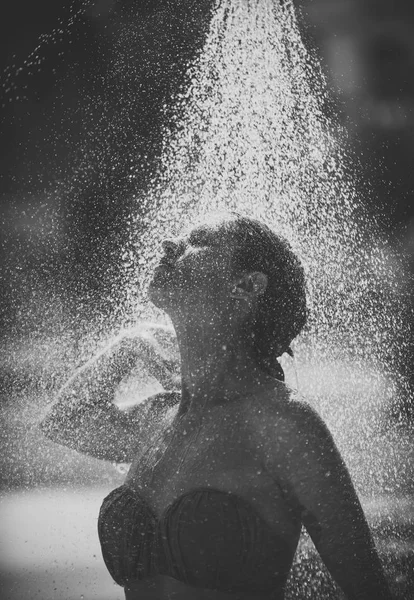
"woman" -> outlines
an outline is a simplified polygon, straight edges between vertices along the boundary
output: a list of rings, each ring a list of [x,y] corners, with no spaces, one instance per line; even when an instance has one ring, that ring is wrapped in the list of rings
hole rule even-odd
[[[104,499],[99,518],[99,533],[104,559],[113,579],[125,588],[126,600],[147,599],[282,599],[303,523],[330,572],[349,599],[383,600],[391,598],[366,520],[347,471],[330,434],[318,415],[283,383],[283,372],[277,360],[304,326],[306,318],[305,282],[302,267],[286,242],[255,220],[231,215],[195,228],[187,236],[164,242],[164,256],[155,270],[149,289],[150,300],[169,315],[175,329],[181,362],[181,394],[174,390],[174,350],[159,343],[168,330],[148,329],[137,339],[123,339],[84,368],[65,385],[57,404],[42,424],[47,436],[96,457],[132,463],[125,483]],[[117,385],[141,357],[167,390],[150,398],[127,415],[111,403]]]

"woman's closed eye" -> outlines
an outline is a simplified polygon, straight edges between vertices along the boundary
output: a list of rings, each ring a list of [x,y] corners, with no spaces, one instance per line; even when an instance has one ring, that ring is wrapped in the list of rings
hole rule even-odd
[[[213,245],[213,240],[211,235],[208,231],[204,230],[199,230],[191,233],[188,239],[188,242],[191,246],[200,247]]]

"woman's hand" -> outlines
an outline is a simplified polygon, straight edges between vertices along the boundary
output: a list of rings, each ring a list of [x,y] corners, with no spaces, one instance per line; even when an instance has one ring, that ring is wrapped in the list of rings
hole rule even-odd
[[[132,329],[124,330],[107,346],[83,365],[68,381],[63,387],[62,391],[70,386],[79,385],[87,385],[91,394],[95,391],[104,394],[106,398],[114,395],[117,385],[138,366],[144,369],[148,375],[157,379],[166,390],[179,389],[179,355],[174,330],[152,323],[144,323]]]
[[[118,382],[129,373],[137,363],[143,363],[149,375],[155,378],[167,390],[180,389],[180,364],[178,347],[174,330],[155,323],[144,323],[134,328],[125,331],[119,336],[112,348],[112,360],[115,371],[119,374]]]

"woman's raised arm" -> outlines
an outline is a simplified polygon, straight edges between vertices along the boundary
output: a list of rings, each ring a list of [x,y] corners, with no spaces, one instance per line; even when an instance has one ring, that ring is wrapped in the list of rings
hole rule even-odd
[[[41,429],[45,436],[55,442],[95,457],[116,462],[131,462],[142,444],[150,438],[151,430],[164,416],[168,408],[179,401],[177,374],[178,361],[177,356],[172,349],[173,335],[170,331],[159,326],[147,327],[122,334],[109,346],[75,372],[60,390],[56,401],[40,424]],[[117,387],[123,378],[129,374],[139,360],[143,362],[149,374],[156,378],[167,391],[148,398],[128,412],[119,409],[113,402]]]
[[[278,437],[272,434],[271,419],[267,419],[266,432],[262,434],[262,442],[264,446],[266,467],[301,511],[302,521],[307,529],[323,561],[334,579],[344,592],[348,600],[391,600],[391,595],[370,530],[348,471],[327,427],[314,410],[305,403],[292,401],[287,409],[275,415],[274,430],[278,432]]]

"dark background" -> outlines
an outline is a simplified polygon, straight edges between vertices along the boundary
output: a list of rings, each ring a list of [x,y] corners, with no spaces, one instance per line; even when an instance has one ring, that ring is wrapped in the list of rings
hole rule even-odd
[[[144,194],[159,155],[162,125],[169,113],[162,108],[185,83],[185,65],[201,46],[208,22],[210,2],[197,0],[99,0],[95,1],[15,0],[4,8],[1,23],[2,96],[0,134],[1,146],[0,189],[2,250],[1,269],[2,303],[0,318],[3,338],[15,340],[35,335],[47,325],[56,337],[71,322],[87,328],[96,316],[116,312],[117,289],[122,285],[119,264],[128,229],[130,215],[140,210],[135,195]],[[349,148],[365,192],[359,195],[407,266],[407,288],[411,296],[414,261],[413,155],[414,149],[414,3],[409,0],[297,0],[304,37],[309,48],[318,53],[331,89],[334,108],[349,132]],[[412,355],[407,357],[407,372],[411,372]]]

